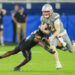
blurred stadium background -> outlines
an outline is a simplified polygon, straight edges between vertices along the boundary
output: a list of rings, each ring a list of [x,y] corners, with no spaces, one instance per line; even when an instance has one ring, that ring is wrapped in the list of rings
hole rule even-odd
[[[25,11],[28,16],[28,18],[26,28],[26,36],[27,36],[33,31],[37,29],[40,24],[41,9],[44,4],[47,3],[51,3],[51,4],[53,7],[55,12],[57,12],[62,16],[60,16],[62,21],[63,21],[64,26],[66,29],[68,33],[71,40],[75,40],[75,0],[0,0],[0,8],[6,9],[7,11],[7,13],[4,17],[3,24],[4,22],[4,41],[8,42],[12,42],[12,38],[13,40],[12,36],[13,32],[12,25],[12,19],[10,11],[13,10],[15,4],[19,4],[19,5],[24,7]]]
[[[12,42],[13,40],[13,30],[12,23],[11,10],[13,10],[15,4],[19,4],[19,6],[23,6],[28,17],[26,28],[26,38],[32,31],[36,30],[41,23],[40,20],[41,13],[41,9],[44,4],[49,3],[53,6],[55,12],[58,12],[60,15],[60,17],[68,33],[71,40],[75,40],[75,0],[0,0],[0,8],[6,9],[7,10],[7,14],[5,15],[3,19],[4,29],[4,40],[5,42]],[[56,70],[55,65],[56,65],[54,59],[52,55],[45,51],[40,47],[39,46],[35,46],[32,51],[32,60],[26,65],[22,67],[24,70],[24,72],[14,72],[13,69],[23,58],[24,60],[24,58],[21,53],[18,54],[5,59],[0,60],[0,74],[3,75],[75,75],[75,53],[73,54],[69,53],[68,51],[66,52],[58,50],[61,63],[62,63],[63,67],[61,70]],[[7,51],[12,50],[15,48],[15,45],[11,45],[10,43],[9,44],[4,46],[0,46],[0,55],[4,54],[3,53]]]

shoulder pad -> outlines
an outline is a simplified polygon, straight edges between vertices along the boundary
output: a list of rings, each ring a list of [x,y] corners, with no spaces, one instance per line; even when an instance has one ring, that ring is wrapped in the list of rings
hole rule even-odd
[[[57,13],[55,13],[53,14],[55,19],[61,18],[59,17],[61,16]]]

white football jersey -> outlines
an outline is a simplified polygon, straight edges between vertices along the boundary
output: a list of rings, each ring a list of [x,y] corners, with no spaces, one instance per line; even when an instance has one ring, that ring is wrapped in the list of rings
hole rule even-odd
[[[46,23],[50,25],[51,29],[51,32],[54,33],[55,31],[55,26],[54,25],[59,23],[60,21],[60,32],[61,34],[64,30],[63,24],[62,23],[60,19],[60,15],[57,13],[52,13],[52,14],[48,19],[43,17],[42,15],[41,17],[41,21],[42,23]]]

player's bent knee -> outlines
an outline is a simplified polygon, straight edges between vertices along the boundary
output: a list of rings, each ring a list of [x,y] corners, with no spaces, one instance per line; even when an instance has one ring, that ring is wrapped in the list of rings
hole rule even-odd
[[[11,51],[14,53],[12,54],[16,54],[20,51],[15,50]]]
[[[27,61],[29,62],[31,59],[31,57],[26,58]]]

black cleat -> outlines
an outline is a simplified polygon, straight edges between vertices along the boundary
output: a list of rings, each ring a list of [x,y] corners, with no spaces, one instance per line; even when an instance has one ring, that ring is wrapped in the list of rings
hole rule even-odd
[[[69,50],[65,47],[61,48],[62,51],[66,51]]]
[[[23,70],[17,67],[16,68],[15,66],[14,71],[23,71]]]

